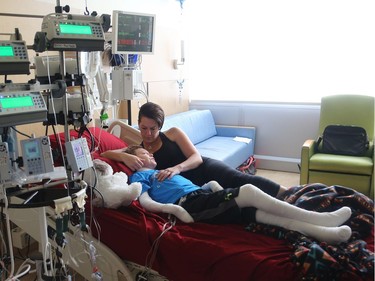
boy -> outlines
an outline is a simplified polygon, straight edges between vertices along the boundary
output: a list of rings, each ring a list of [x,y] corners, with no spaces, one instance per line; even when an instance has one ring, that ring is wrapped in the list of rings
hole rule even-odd
[[[305,210],[275,198],[265,193],[253,185],[247,184],[240,187],[223,189],[214,181],[210,182],[201,188],[182,176],[175,175],[162,181],[157,180],[156,161],[148,151],[141,146],[130,146],[124,152],[138,156],[143,162],[143,167],[137,170],[130,178],[130,182],[141,182],[142,190],[139,200],[140,204],[148,211],[173,214],[182,221],[187,223],[194,222],[203,222],[215,224],[232,223],[241,223],[246,224],[253,222],[269,224],[300,232],[319,240],[334,244],[347,241],[351,235],[351,227],[342,224],[351,217],[351,208],[343,207],[333,212],[322,213]]]

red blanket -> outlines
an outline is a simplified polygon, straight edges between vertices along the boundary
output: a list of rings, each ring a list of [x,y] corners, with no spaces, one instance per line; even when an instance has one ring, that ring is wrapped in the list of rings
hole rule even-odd
[[[221,226],[196,223],[191,224],[178,223],[161,237],[154,264],[151,267],[170,280],[187,281],[213,280],[217,281],[240,280],[272,280],[276,277],[280,280],[299,280],[297,267],[291,261],[291,248],[283,241],[262,234],[258,234],[245,231],[244,226],[236,225],[227,225]],[[164,224],[169,220],[147,212],[135,202],[132,206],[118,210],[97,209],[95,215],[100,224],[102,231],[100,235],[102,241],[113,250],[122,258],[142,265],[146,264],[147,256],[150,252],[152,245],[163,230]],[[282,271],[284,276],[278,276]]]
[[[193,281],[262,280],[299,280],[303,277],[312,280],[332,280],[345,273],[340,280],[372,280],[373,274],[373,248],[374,237],[373,232],[360,241],[368,241],[367,245],[363,244],[361,249],[356,249],[356,255],[362,254],[368,258],[368,264],[363,272],[356,269],[345,268],[344,263],[338,263],[334,254],[330,263],[324,264],[313,255],[316,253],[326,255],[329,245],[321,244],[319,245],[310,239],[301,237],[292,232],[288,232],[284,236],[282,231],[263,231],[265,226],[258,224],[255,231],[240,225],[212,225],[200,223],[186,224],[178,222],[158,239],[168,223],[168,218],[147,212],[136,201],[130,207],[113,210],[97,208],[95,212],[95,218],[99,221],[101,228],[100,239],[122,258],[143,265],[148,265],[170,280],[183,281]],[[336,266],[334,271],[315,271],[320,265]],[[353,257],[345,256],[346,264],[351,264]],[[156,242],[157,248],[155,253],[151,251]],[[350,242],[357,241],[359,237],[355,237]],[[349,243],[344,246],[348,250]],[[155,254],[154,262],[151,258]],[[310,267],[306,264],[315,264]],[[297,189],[293,194],[298,194]],[[320,246],[321,251],[315,246]]]

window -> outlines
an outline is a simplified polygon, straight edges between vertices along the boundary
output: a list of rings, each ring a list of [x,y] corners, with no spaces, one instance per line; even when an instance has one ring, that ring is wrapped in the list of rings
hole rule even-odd
[[[375,95],[375,18],[373,14],[375,7],[375,2],[371,0],[317,0],[313,1],[289,0],[275,0],[250,1],[242,0],[220,1],[214,0],[189,0],[184,4],[184,18],[186,34],[188,44],[187,55],[189,62],[189,89],[191,100],[242,100],[246,101],[319,102],[321,96],[335,94],[356,94]]]

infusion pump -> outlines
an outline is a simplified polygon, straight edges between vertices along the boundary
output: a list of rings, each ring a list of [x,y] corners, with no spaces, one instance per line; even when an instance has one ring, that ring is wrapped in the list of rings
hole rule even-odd
[[[29,65],[30,63],[28,57],[27,49],[26,45],[24,41],[19,41],[15,40],[11,41],[7,40],[0,40],[0,75],[21,74],[30,74]]]
[[[45,121],[47,117],[47,108],[43,98],[40,92],[36,91],[29,91],[21,90],[19,91],[8,91],[0,92],[0,127],[12,126],[17,125]]]
[[[43,17],[42,28],[42,32],[36,33],[36,42],[46,42],[47,46],[46,47],[47,50],[70,51],[103,51],[105,39],[100,19],[92,16],[73,15],[59,14],[51,14]],[[36,49],[42,49],[41,47]]]
[[[37,138],[33,137],[28,139],[20,140],[20,146],[21,146],[24,171],[27,177],[30,177],[43,174],[49,174],[55,171],[49,136],[43,136]],[[81,172],[94,166],[93,163],[90,150],[88,146],[86,138],[79,138],[65,143],[67,160],[73,172]],[[7,142],[0,142],[0,184],[3,183],[11,182],[12,178],[11,177],[14,172],[12,166],[11,154]]]
[[[50,144],[49,138],[48,136],[44,136],[39,138],[32,138],[24,140],[21,140],[21,146],[26,175],[37,175],[52,172],[54,171],[53,160]]]

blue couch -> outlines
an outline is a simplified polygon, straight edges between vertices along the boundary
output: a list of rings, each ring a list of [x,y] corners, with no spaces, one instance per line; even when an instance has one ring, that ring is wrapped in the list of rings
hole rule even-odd
[[[224,162],[230,166],[236,168],[246,161],[248,158],[254,154],[254,143],[256,130],[255,127],[226,126],[222,125],[216,125],[212,114],[210,110],[195,110],[197,109],[171,115],[166,117],[161,131],[165,131],[172,127],[178,127],[184,131],[201,154],[203,156],[213,158]],[[120,138],[130,145],[141,143],[142,139],[137,126],[130,126],[119,120],[115,120],[109,125],[108,132],[112,133]],[[121,131],[116,130],[118,125]],[[240,138],[238,141],[234,138]],[[249,142],[240,141],[244,140]]]
[[[165,131],[172,127],[178,127],[184,131],[201,154],[201,155],[222,161],[234,168],[239,166],[251,156],[254,154],[254,143],[256,130],[255,127],[248,127],[230,126],[216,125],[212,114],[210,110],[191,110],[184,112],[175,114],[166,117],[161,131]],[[239,137],[239,140],[235,140],[235,137]]]

